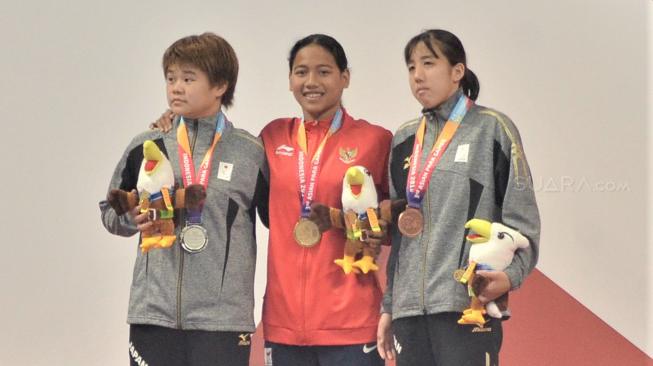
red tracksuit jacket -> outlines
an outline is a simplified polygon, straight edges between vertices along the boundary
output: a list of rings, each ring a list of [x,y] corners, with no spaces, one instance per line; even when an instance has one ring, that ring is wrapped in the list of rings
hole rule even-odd
[[[333,229],[323,234],[321,242],[312,248],[302,248],[293,239],[293,228],[300,216],[299,184],[297,166],[297,133],[301,118],[272,120],[261,132],[270,171],[269,236],[267,285],[263,310],[263,319],[265,339],[272,342],[293,345],[337,345],[360,344],[375,341],[382,293],[374,273],[346,275],[333,261],[343,256],[345,237],[344,230]],[[355,120],[344,111],[342,127],[326,142],[320,165],[315,201],[333,207],[341,207],[342,180],[347,169],[355,164],[365,166],[372,174],[381,200],[388,197],[387,165],[392,135],[388,130],[361,120]],[[327,131],[331,121],[305,122],[310,159]]]

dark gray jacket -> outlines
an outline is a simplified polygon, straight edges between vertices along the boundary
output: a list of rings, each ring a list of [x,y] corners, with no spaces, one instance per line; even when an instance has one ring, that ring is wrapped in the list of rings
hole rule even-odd
[[[411,316],[453,311],[459,312],[468,306],[470,300],[465,287],[453,279],[453,271],[466,265],[470,245],[465,240],[466,232],[464,225],[470,218],[480,218],[494,222],[499,222],[516,229],[530,239],[530,247],[517,252],[511,265],[505,270],[514,288],[519,287],[526,276],[535,267],[539,248],[540,222],[529,168],[523,151],[519,134],[512,122],[503,114],[475,104],[465,117],[432,176],[422,207],[425,220],[424,232],[416,238],[401,237],[395,230],[393,234],[392,249],[388,265],[388,284],[383,303],[383,311],[392,313],[394,319]],[[410,157],[419,119],[405,123],[399,128],[393,139],[389,173],[391,198],[404,198],[408,169],[407,159]],[[424,112],[428,119],[423,156],[429,153],[437,133],[441,131],[461,91],[460,90],[439,108]]]
[[[131,289],[127,322],[131,324],[149,324],[180,329],[194,329],[214,331],[254,331],[254,277],[256,257],[255,222],[256,207],[263,210],[267,207],[267,194],[263,180],[266,170],[264,150],[260,141],[245,131],[235,128],[228,121],[221,139],[217,145],[212,158],[212,170],[201,222],[208,232],[208,244],[203,252],[192,254],[186,253],[177,242],[169,249],[153,249],[143,255],[135,244],[137,254]],[[169,159],[174,169],[176,185],[182,187],[176,138],[177,120],[172,131],[166,134],[156,131],[145,132],[135,137],[125,151],[114,172],[109,189],[118,188],[129,191],[135,188],[142,157],[142,143],[148,139],[154,140]],[[213,140],[216,117],[187,122],[196,170]],[[105,200],[100,205],[104,227],[114,235],[131,236],[138,232],[127,215],[118,216]],[[176,233],[178,238],[185,221],[185,211],[175,210]],[[221,163],[232,164],[231,176],[217,177]]]

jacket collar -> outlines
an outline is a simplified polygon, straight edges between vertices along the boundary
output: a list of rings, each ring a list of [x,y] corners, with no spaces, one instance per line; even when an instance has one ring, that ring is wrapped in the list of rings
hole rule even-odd
[[[458,88],[454,94],[447,100],[436,107],[431,108],[422,110],[422,114],[426,117],[428,121],[447,121],[460,96],[464,94],[462,88]]]

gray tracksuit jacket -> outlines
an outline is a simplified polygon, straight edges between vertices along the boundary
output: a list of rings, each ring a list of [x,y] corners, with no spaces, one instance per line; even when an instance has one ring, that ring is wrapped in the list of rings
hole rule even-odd
[[[179,329],[192,329],[214,331],[254,331],[254,275],[256,258],[255,217],[256,209],[267,210],[267,195],[263,178],[267,174],[264,151],[260,141],[245,131],[235,128],[227,121],[221,138],[214,151],[206,201],[202,213],[202,224],[208,233],[208,244],[202,252],[191,254],[184,251],[177,240],[169,249],[154,249],[144,254],[135,246],[137,252],[131,289],[127,322],[131,324],[148,324]],[[184,187],[181,177],[176,137],[177,119],[171,132],[166,134],[156,131],[144,132],[134,138],[125,151],[113,174],[109,189],[118,188],[127,191],[135,189],[141,162],[143,158],[142,144],[146,139],[154,140],[171,162],[177,187]],[[196,172],[206,152],[213,142],[216,121],[215,117],[186,121]],[[102,221],[107,230],[115,235],[132,236],[138,232],[127,214],[118,216],[106,201],[100,201]],[[185,221],[185,211],[175,210],[176,233],[178,238]]]
[[[520,286],[525,277],[535,267],[539,248],[540,222],[530,172],[517,129],[506,115],[475,104],[467,113],[431,178],[422,206],[425,223],[423,233],[414,238],[403,237],[394,229],[390,258],[388,264],[388,285],[383,302],[383,312],[392,313],[393,319],[412,316],[454,311],[460,312],[469,305],[470,300],[465,287],[453,279],[453,271],[466,266],[470,244],[465,239],[467,232],[463,225],[472,217],[502,223],[519,231],[530,239],[530,248],[517,251],[512,264],[505,270],[514,289]],[[391,198],[405,198],[408,167],[419,119],[403,124],[394,135],[389,165]],[[441,131],[462,91],[458,90],[451,98],[437,108],[423,112],[428,119],[421,169],[437,135]]]

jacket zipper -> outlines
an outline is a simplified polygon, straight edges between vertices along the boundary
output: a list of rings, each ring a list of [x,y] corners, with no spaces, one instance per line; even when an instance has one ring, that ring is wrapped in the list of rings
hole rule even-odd
[[[305,342],[306,338],[306,286],[308,274],[307,264],[308,248],[302,248],[303,253],[302,257],[301,274],[301,318],[302,322],[301,335],[301,343]],[[314,130],[311,129],[306,131],[307,147],[309,154],[311,151],[311,146],[314,146],[314,143],[310,140],[316,137]],[[313,151],[313,154],[305,156],[308,161],[312,161],[313,156],[314,158],[315,151]]]
[[[302,265],[302,297],[301,315],[302,319],[301,342],[305,341],[306,332],[305,334],[306,328],[306,287],[307,269],[306,263],[308,252],[307,248],[302,248],[303,252]]]
[[[430,209],[429,190],[427,186],[424,196],[423,201],[426,201],[427,210],[423,210],[424,222],[424,226],[421,238],[421,245],[423,250],[422,255],[422,281],[421,302],[421,306],[424,314],[426,314],[427,310],[425,306],[426,276],[426,271],[428,248],[429,238],[430,237],[426,234],[430,232]],[[435,145],[440,129],[438,120],[436,115],[434,115],[435,123],[435,134],[433,142]],[[435,170],[431,174],[435,174]]]
[[[183,249],[178,245],[180,251],[179,260],[179,271],[177,285],[177,329],[181,329],[181,290],[183,277],[184,261],[185,254]],[[192,157],[194,150],[194,148],[199,132],[199,121],[195,121],[191,123],[195,128],[195,133],[194,133],[190,148]],[[186,212],[182,209],[179,222],[185,224],[185,220]]]

